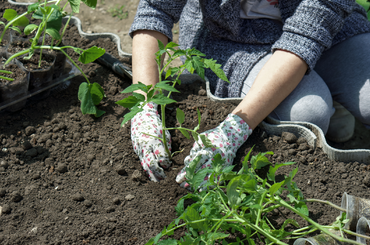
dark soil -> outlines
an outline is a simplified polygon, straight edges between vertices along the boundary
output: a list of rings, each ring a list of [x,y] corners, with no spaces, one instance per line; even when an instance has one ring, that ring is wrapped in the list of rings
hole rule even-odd
[[[0,205],[2,209],[0,227],[0,244],[143,244],[158,233],[176,217],[174,208],[177,201],[188,192],[175,182],[175,177],[182,167],[184,158],[188,155],[192,145],[192,140],[185,139],[180,132],[172,132],[173,150],[185,149],[182,153],[175,155],[172,166],[166,173],[167,178],[159,183],[150,182],[144,175],[138,158],[132,149],[129,126],[120,127],[123,115],[129,111],[114,103],[128,95],[118,93],[130,85],[131,81],[117,76],[108,69],[98,64],[80,65],[92,83],[97,81],[104,89],[107,96],[98,107],[108,113],[99,118],[81,114],[77,97],[78,86],[86,80],[81,76],[75,78],[69,87],[64,90],[52,93],[49,97],[41,101],[29,103],[24,109],[15,113],[0,112]],[[294,168],[300,167],[295,179],[306,198],[316,198],[325,199],[340,205],[343,192],[364,198],[370,198],[370,176],[368,166],[357,162],[345,163],[332,161],[319,149],[312,149],[302,140],[291,140],[278,136],[268,135],[258,127],[253,134],[239,150],[234,163],[240,165],[246,154],[254,144],[253,154],[270,150],[276,153],[269,159],[274,163],[294,161],[298,164],[279,169],[278,174],[286,174]],[[174,96],[180,103],[167,107],[168,125],[175,125],[174,117],[177,106],[183,109],[186,115],[185,127],[194,127],[197,121],[196,108],[201,109],[202,115],[201,131],[216,127],[231,112],[235,105],[225,103],[221,104],[210,101],[205,94],[204,85],[200,82],[189,85],[180,86],[181,95]],[[309,204],[310,217],[322,224],[330,224],[339,215],[338,211],[322,204]],[[77,47],[88,48],[91,42],[81,38],[73,27],[68,29],[67,40]],[[95,45],[105,48],[108,52],[117,57],[117,47],[106,39],[94,40]],[[281,219],[292,217],[289,211],[281,209],[274,214],[275,223],[281,223]],[[70,53],[76,61],[77,57],[70,49]]]

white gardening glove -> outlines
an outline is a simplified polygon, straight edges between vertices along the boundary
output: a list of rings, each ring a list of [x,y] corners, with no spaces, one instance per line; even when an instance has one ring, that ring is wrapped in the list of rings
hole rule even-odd
[[[185,158],[184,162],[185,166],[176,177],[176,181],[181,184],[181,186],[186,188],[190,186],[185,182],[186,169],[189,165],[197,156],[201,156],[201,159],[196,167],[195,172],[206,167],[211,167],[211,163],[214,156],[219,153],[224,161],[223,167],[231,166],[239,148],[247,139],[252,134],[252,130],[245,121],[238,116],[230,113],[225,120],[217,127],[202,133],[210,140],[215,147],[213,148],[205,148],[201,140],[200,139],[194,143],[193,147],[190,152],[190,155]],[[208,174],[200,185],[203,186],[209,178],[210,174]]]
[[[148,135],[153,135],[162,138],[162,123],[157,110],[158,105],[152,102],[145,105],[142,112],[138,113],[135,117],[131,119],[131,137],[134,150],[139,157],[143,168],[149,176],[150,180],[157,182],[165,178],[166,176],[162,168],[168,168],[171,163],[168,155],[165,150],[164,144],[160,140]],[[169,151],[171,151],[171,138],[170,133],[166,130],[166,138]]]

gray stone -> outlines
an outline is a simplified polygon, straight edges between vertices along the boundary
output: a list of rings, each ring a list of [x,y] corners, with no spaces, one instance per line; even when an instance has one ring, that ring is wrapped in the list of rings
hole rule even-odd
[[[11,193],[11,201],[16,202],[20,202],[23,198],[18,191],[15,191]]]
[[[86,200],[85,199],[84,204],[87,208],[89,208],[93,205],[91,201],[90,200]]]
[[[25,141],[23,144],[23,148],[24,150],[28,150],[32,148],[33,147],[29,141]]]
[[[368,174],[367,174],[363,180],[363,184],[367,186],[368,187],[370,187],[370,173]]]
[[[26,126],[25,133],[28,137],[29,136],[34,133],[36,132],[36,131],[35,127],[31,126],[28,126],[27,128]]]
[[[198,95],[201,96],[205,96],[207,93],[205,89],[201,89],[198,91]]]
[[[56,169],[56,171],[58,171],[60,173],[64,173],[68,171],[68,169],[66,165],[67,164],[61,163],[59,163]]]
[[[46,133],[42,135],[38,138],[37,142],[39,143],[43,143],[47,141],[47,140],[51,138],[51,134],[50,133]]]
[[[34,157],[37,156],[38,152],[37,153],[37,149],[33,148],[31,149],[30,149],[26,152],[26,156]]]
[[[142,178],[142,174],[141,171],[137,170],[135,170],[132,175],[131,178],[133,181],[138,181]]]
[[[0,166],[4,168],[5,169],[7,169],[9,167],[9,163],[6,161],[1,161],[0,164]]]
[[[11,208],[9,205],[5,204],[1,207],[1,210],[0,215],[5,214],[10,214],[12,209]]]
[[[131,194],[127,194],[129,195],[125,196],[125,199],[129,201],[133,200],[135,197],[135,196]]]
[[[113,204],[118,205],[121,203],[120,199],[117,197],[116,196],[113,200]]]
[[[0,188],[0,197],[4,197],[6,194],[6,189],[2,188]]]
[[[85,200],[85,199],[82,194],[78,193],[75,194],[71,196],[72,200],[80,202]]]
[[[282,135],[283,139],[288,143],[290,144],[295,143],[296,143],[298,139],[293,133],[287,132],[283,132]]]
[[[111,207],[106,208],[106,212],[109,213],[116,211],[115,210],[115,208],[111,206]]]

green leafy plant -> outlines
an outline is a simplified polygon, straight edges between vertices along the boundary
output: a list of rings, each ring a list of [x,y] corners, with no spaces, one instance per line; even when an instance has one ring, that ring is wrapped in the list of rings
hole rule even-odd
[[[105,112],[97,109],[96,107],[105,96],[104,91],[98,83],[91,84],[89,80],[82,70],[64,50],[69,48],[80,55],[78,60],[84,64],[92,62],[104,54],[105,50],[95,46],[85,50],[71,46],[60,46],[64,34],[73,13],[78,13],[82,2],[92,8],[96,7],[96,0],[70,0],[61,8],[61,0],[47,1],[43,1],[39,0],[38,2],[30,5],[25,13],[18,15],[16,11],[12,9],[7,9],[4,13],[3,17],[9,22],[5,25],[5,23],[1,22],[5,26],[0,38],[0,42],[2,41],[6,31],[10,28],[20,33],[18,26],[24,26],[24,34],[28,35],[32,33],[36,33],[34,38],[30,39],[31,45],[30,47],[11,56],[4,64],[4,66],[16,57],[24,56],[23,59],[30,59],[34,54],[36,50],[40,50],[40,61],[41,63],[43,49],[49,49],[62,52],[75,67],[79,70],[86,80],[79,87],[78,97],[81,102],[81,110],[83,114],[91,114],[98,117],[104,114]],[[66,15],[65,8],[69,5],[72,11],[68,20],[61,34],[60,33],[62,26],[62,17]],[[41,20],[39,25],[29,23],[28,19],[24,16],[31,13],[33,18]],[[44,45],[47,33],[52,39],[50,45]],[[42,37],[41,45],[39,43],[40,37]],[[57,43],[54,45],[54,40]]]
[[[344,238],[343,232],[353,235],[359,235],[343,228],[346,221],[345,214],[337,218],[333,225],[321,225],[309,218],[309,213],[306,202],[323,202],[345,212],[345,211],[331,202],[314,199],[304,199],[301,191],[293,180],[299,168],[292,170],[282,181],[277,182],[275,178],[276,171],[281,167],[294,164],[290,162],[272,165],[265,155],[272,155],[272,152],[259,153],[249,161],[252,148],[244,159],[242,168],[237,172],[232,171],[234,166],[224,168],[222,159],[220,154],[216,155],[212,162],[212,169],[206,168],[195,173],[195,168],[199,159],[195,159],[186,170],[186,178],[193,192],[188,194],[179,200],[176,210],[178,217],[155,237],[151,238],[145,245],[169,245],[179,244],[183,245],[212,244],[230,244],[235,245],[254,244],[257,239],[264,244],[276,244],[287,245],[282,240],[296,239],[317,231],[321,232],[347,244],[361,244],[356,241]],[[283,208],[288,209],[308,222],[309,226],[301,227],[295,219],[286,219],[280,227],[274,227],[269,215],[273,210]],[[175,230],[184,226],[187,231],[179,241],[168,237],[173,235]],[[255,171],[267,167],[269,168],[266,178],[261,178]],[[206,184],[198,191],[199,185],[207,174],[211,174]],[[226,238],[237,232],[242,236],[236,236],[235,241],[228,243]],[[185,208],[184,201],[191,198],[193,204]],[[161,239],[166,235],[167,239]],[[370,237],[362,236],[369,239]]]
[[[5,76],[0,75],[0,80],[1,79],[3,79],[9,81],[14,81],[14,79],[13,78],[9,78]],[[2,73],[5,74],[13,74],[13,72],[4,70],[0,70],[0,74]]]
[[[125,19],[128,17],[128,11],[124,11],[125,5],[120,6],[122,7],[116,6],[111,8],[107,11],[111,14],[112,17],[116,17],[120,19],[120,20]]]
[[[189,139],[191,134],[195,140],[201,139],[203,143],[206,147],[213,147],[210,141],[204,135],[200,135],[197,131],[199,130],[201,118],[200,112],[197,108],[198,120],[198,125],[193,129],[185,128],[181,126],[185,120],[185,113],[177,107],[176,118],[181,127],[167,128],[165,124],[165,109],[166,105],[177,102],[171,98],[171,94],[179,91],[175,88],[176,84],[181,84],[180,76],[186,68],[191,73],[197,72],[200,77],[204,79],[205,72],[205,68],[209,68],[220,78],[228,82],[228,79],[221,68],[221,65],[216,63],[216,60],[203,58],[205,55],[194,48],[183,50],[174,48],[179,46],[177,43],[169,42],[165,47],[162,42],[158,40],[159,51],[156,54],[156,58],[159,74],[159,81],[155,86],[142,84],[144,83],[133,84],[120,93],[133,93],[133,95],[117,102],[116,103],[126,108],[130,108],[130,112],[125,115],[121,125],[123,125],[137,114],[143,110],[142,108],[146,103],[153,102],[161,106],[162,130],[179,130],[185,137]],[[185,56],[186,60],[183,65],[176,67],[169,67],[172,61],[181,56]],[[165,135],[164,133],[162,139],[155,136],[149,135],[160,140],[164,143],[165,149],[168,156],[172,155],[167,147]],[[170,57],[165,64],[161,67],[162,58],[165,53]],[[167,68],[165,79],[170,77],[174,80],[162,80],[162,75]],[[147,96],[136,92],[134,92],[140,90]],[[164,95],[164,91],[168,91],[168,95]]]

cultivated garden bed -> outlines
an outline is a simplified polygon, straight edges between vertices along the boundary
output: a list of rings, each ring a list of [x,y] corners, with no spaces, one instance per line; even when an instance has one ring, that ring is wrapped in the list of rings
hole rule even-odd
[[[185,149],[183,152],[175,155],[171,168],[166,172],[167,178],[159,183],[150,182],[143,172],[138,158],[132,149],[129,126],[120,127],[123,115],[129,111],[114,103],[128,95],[118,93],[131,85],[131,80],[118,77],[111,71],[95,63],[80,66],[92,84],[96,81],[104,88],[107,96],[98,107],[107,113],[99,118],[82,114],[77,96],[78,86],[86,80],[81,76],[74,78],[68,88],[52,91],[51,95],[43,100],[29,103],[19,112],[0,112],[0,205],[2,209],[0,228],[0,244],[144,244],[152,237],[156,235],[176,217],[175,207],[178,200],[189,192],[175,183],[175,176],[182,169],[184,158],[189,154],[193,141],[184,137],[180,132],[172,131],[173,151]],[[274,156],[267,156],[272,163],[280,163],[293,161],[297,164],[280,168],[277,173],[278,177],[288,173],[298,166],[299,170],[295,177],[297,184],[306,198],[314,198],[328,200],[340,206],[343,192],[364,198],[369,198],[370,175],[368,166],[360,163],[344,163],[331,161],[318,149],[312,149],[304,141],[268,135],[258,127],[239,151],[234,162],[239,169],[245,156],[253,146],[252,155],[267,151],[274,151]],[[199,132],[216,127],[236,105],[226,103],[221,104],[210,101],[205,95],[205,85],[200,81],[190,85],[183,85],[178,87],[182,94],[172,94],[179,104],[167,106],[167,125],[175,125],[176,106],[184,110],[186,116],[184,126],[188,128],[194,128],[198,122],[196,108],[200,109],[203,117]],[[74,27],[69,27],[65,36],[70,45],[85,49],[96,44],[118,58],[116,45],[105,38],[92,41],[81,38]],[[321,224],[331,224],[340,213],[335,209],[323,204],[309,203],[310,217]],[[275,224],[280,224],[284,218],[296,218],[290,211],[282,210],[273,212],[272,219]],[[77,62],[78,57],[70,50],[71,57]],[[185,235],[181,229],[175,238]],[[297,219],[300,225],[307,224],[301,219]],[[8,5],[2,1],[2,10]]]

